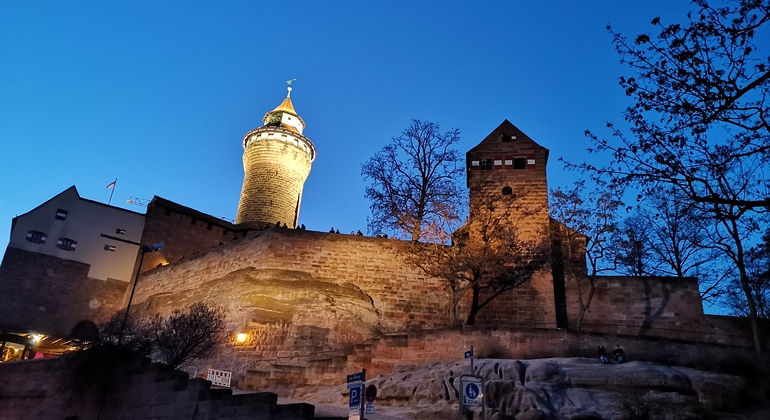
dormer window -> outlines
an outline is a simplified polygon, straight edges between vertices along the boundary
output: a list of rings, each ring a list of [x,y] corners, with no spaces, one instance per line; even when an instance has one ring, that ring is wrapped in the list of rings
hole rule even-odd
[[[55,219],[60,220],[65,220],[68,214],[68,210],[58,209],[57,210],[55,214]]]

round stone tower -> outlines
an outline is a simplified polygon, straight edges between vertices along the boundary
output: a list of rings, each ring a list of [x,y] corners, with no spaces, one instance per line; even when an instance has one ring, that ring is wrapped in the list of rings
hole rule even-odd
[[[265,224],[275,225],[276,223],[285,224],[292,228],[297,226],[304,183],[311,170],[311,165],[316,155],[316,150],[311,140],[301,134],[306,124],[295,111],[290,96],[292,88],[290,81],[287,96],[279,106],[265,115],[263,119],[264,125],[249,132],[243,138],[243,162],[245,175],[236,220],[237,224],[245,223],[257,226]]]

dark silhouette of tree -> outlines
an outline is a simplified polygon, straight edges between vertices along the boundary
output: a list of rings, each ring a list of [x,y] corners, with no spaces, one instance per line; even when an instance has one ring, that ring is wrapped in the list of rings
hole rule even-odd
[[[587,164],[569,166],[611,175],[617,182],[639,188],[645,196],[656,190],[676,188],[713,221],[710,239],[735,265],[749,312],[754,348],[761,353],[761,339],[757,324],[757,310],[746,265],[746,245],[755,240],[770,208],[770,187],[767,175],[770,152],[770,54],[767,50],[768,43],[756,44],[754,37],[770,20],[770,4],[765,0],[730,0],[722,7],[712,7],[704,0],[694,0],[699,10],[689,14],[687,23],[663,25],[658,17],[651,21],[658,34],[642,34],[630,40],[609,28],[622,60],[635,72],[634,76],[621,78],[619,83],[635,102],[623,115],[630,126],[631,136],[609,123],[613,140],[602,139],[591,133],[587,133],[594,143],[593,151],[610,153],[613,158],[612,163],[602,168]]]
[[[638,216],[631,216],[622,220],[619,224],[617,242],[618,249],[617,256],[618,271],[625,275],[633,277],[639,277],[651,274],[655,271],[650,254],[651,241],[648,221]]]
[[[150,316],[133,310],[127,320],[122,340],[117,345],[124,313],[119,313],[101,327],[100,339],[96,346],[118,347],[129,350],[140,357],[149,357],[172,367],[177,368],[194,359],[204,359],[212,356],[223,339],[224,327],[224,312],[222,308],[199,302],[192,305],[184,311],[175,309],[167,318],[157,314]]]
[[[756,305],[758,318],[770,319],[770,228],[765,233],[761,243],[751,248],[747,253],[747,271],[750,279],[749,283]],[[747,316],[748,312],[742,295],[738,293],[739,287],[734,287],[727,295],[727,304],[737,316]]]
[[[160,361],[176,369],[193,359],[205,359],[214,355],[218,346],[221,342],[224,331],[224,313],[221,308],[207,305],[199,302],[190,306],[186,312],[175,310],[169,317],[153,316],[150,322],[150,336],[154,345],[154,349]]]
[[[577,291],[578,315],[576,321],[578,331],[582,329],[585,314],[589,308],[602,275],[615,271],[617,267],[619,246],[617,242],[618,228],[618,211],[624,206],[619,197],[623,194],[613,186],[597,179],[595,188],[586,194],[584,181],[578,181],[569,189],[558,188],[551,191],[549,208],[552,217],[557,223],[551,231],[556,245],[560,248],[560,258],[554,262],[561,265],[565,276],[565,281],[573,282]]]
[[[642,243],[642,265],[646,274],[658,276],[697,277],[700,285],[702,300],[716,300],[721,293],[724,279],[729,278],[734,270],[725,270],[725,265],[724,256],[713,247],[707,231],[712,228],[713,220],[701,213],[698,205],[682,195],[681,191],[676,189],[654,191],[637,209],[635,215],[631,217],[633,227],[638,232],[636,236]],[[625,228],[631,228],[627,218],[624,222]]]
[[[549,261],[549,240],[547,232],[534,236],[525,237],[509,222],[512,213],[525,217],[531,209],[521,209],[515,196],[507,196],[503,198],[487,198],[484,206],[474,213],[476,219],[467,221],[465,225],[456,232],[445,232],[446,239],[431,243],[405,243],[401,251],[406,262],[423,270],[426,274],[446,280],[451,288],[453,317],[457,320],[457,306],[467,293],[471,292],[470,305],[465,325],[474,325],[479,312],[502,294],[527,284],[535,273],[544,268]],[[451,238],[452,246],[444,245]]]
[[[371,200],[370,207],[372,214],[368,221],[368,229],[371,234],[387,232],[396,237],[407,238],[416,241],[423,239],[433,240],[433,236],[440,236],[450,225],[455,226],[460,223],[465,194],[459,182],[464,173],[464,165],[461,161],[461,154],[452,147],[459,141],[459,131],[455,128],[441,134],[438,123],[413,120],[411,125],[397,137],[392,138],[391,142],[362,165],[362,174],[365,180],[371,180],[371,184],[365,189],[365,197]]]

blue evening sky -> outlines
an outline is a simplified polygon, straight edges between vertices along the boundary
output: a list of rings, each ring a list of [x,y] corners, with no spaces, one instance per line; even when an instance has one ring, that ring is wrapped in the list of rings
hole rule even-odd
[[[144,213],[144,209],[125,202],[130,196],[147,199],[157,195],[215,216],[234,220],[242,181],[242,135],[261,124],[261,117],[280,103],[286,94],[285,80],[296,78],[292,97],[296,109],[307,124],[305,133],[317,147],[318,155],[305,186],[300,219],[311,230],[327,231],[332,225],[345,233],[365,227],[369,212],[359,166],[417,118],[461,130],[461,152],[469,150],[506,118],[550,151],[549,186],[567,185],[580,174],[565,171],[558,159],[587,160],[585,129],[602,132],[606,121],[621,122],[620,111],[629,103],[617,83],[618,76],[629,73],[620,62],[605,28],[607,24],[628,35],[650,31],[652,17],[661,16],[664,22],[682,19],[691,7],[687,1],[661,0],[591,1],[224,1],[43,1],[7,0],[0,3],[0,247],[7,245],[12,217],[27,212],[73,184],[84,198],[107,202],[111,192],[105,186],[118,179],[112,204]]]

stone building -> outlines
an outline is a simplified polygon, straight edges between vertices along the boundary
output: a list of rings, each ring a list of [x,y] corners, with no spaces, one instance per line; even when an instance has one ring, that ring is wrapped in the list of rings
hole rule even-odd
[[[450,288],[445,281],[401,263],[395,240],[290,229],[298,224],[303,185],[317,150],[303,133],[305,126],[288,95],[278,107],[264,115],[264,125],[244,135],[244,180],[235,224],[156,196],[143,215],[80,199],[73,187],[14,222],[12,237],[0,267],[0,330],[31,331],[66,337],[79,321],[99,322],[126,305],[130,282],[138,269],[142,273],[132,305],[138,312],[165,313],[202,301],[225,307],[230,339],[213,365],[263,376],[268,383],[276,369],[285,369],[281,381],[299,381],[311,376],[318,382],[328,381],[348,366],[349,358],[361,345],[383,338],[452,330],[455,326]],[[549,152],[506,119],[467,154],[467,179],[470,192],[470,224],[485,210],[528,237],[543,235],[554,222],[549,218],[546,168]],[[586,317],[588,329],[621,334],[679,337],[695,331],[693,338],[702,337],[704,328],[719,332],[720,326],[704,317],[696,279],[647,278],[642,281],[615,277],[604,280]],[[538,271],[527,284],[496,297],[475,319],[479,328],[556,330],[568,327],[575,314],[575,290],[569,280],[548,268]],[[142,267],[136,267],[139,244],[165,242],[162,252],[147,254]],[[75,252],[61,248],[66,240],[77,241]],[[97,221],[94,225],[77,225],[80,216]],[[84,231],[83,236],[63,227],[65,222]],[[467,298],[458,305],[460,318],[468,308]],[[729,341],[733,338],[715,334],[710,341]],[[66,210],[64,222],[58,219],[58,210]],[[56,239],[37,244],[42,235]],[[248,338],[236,342],[236,331]]]

